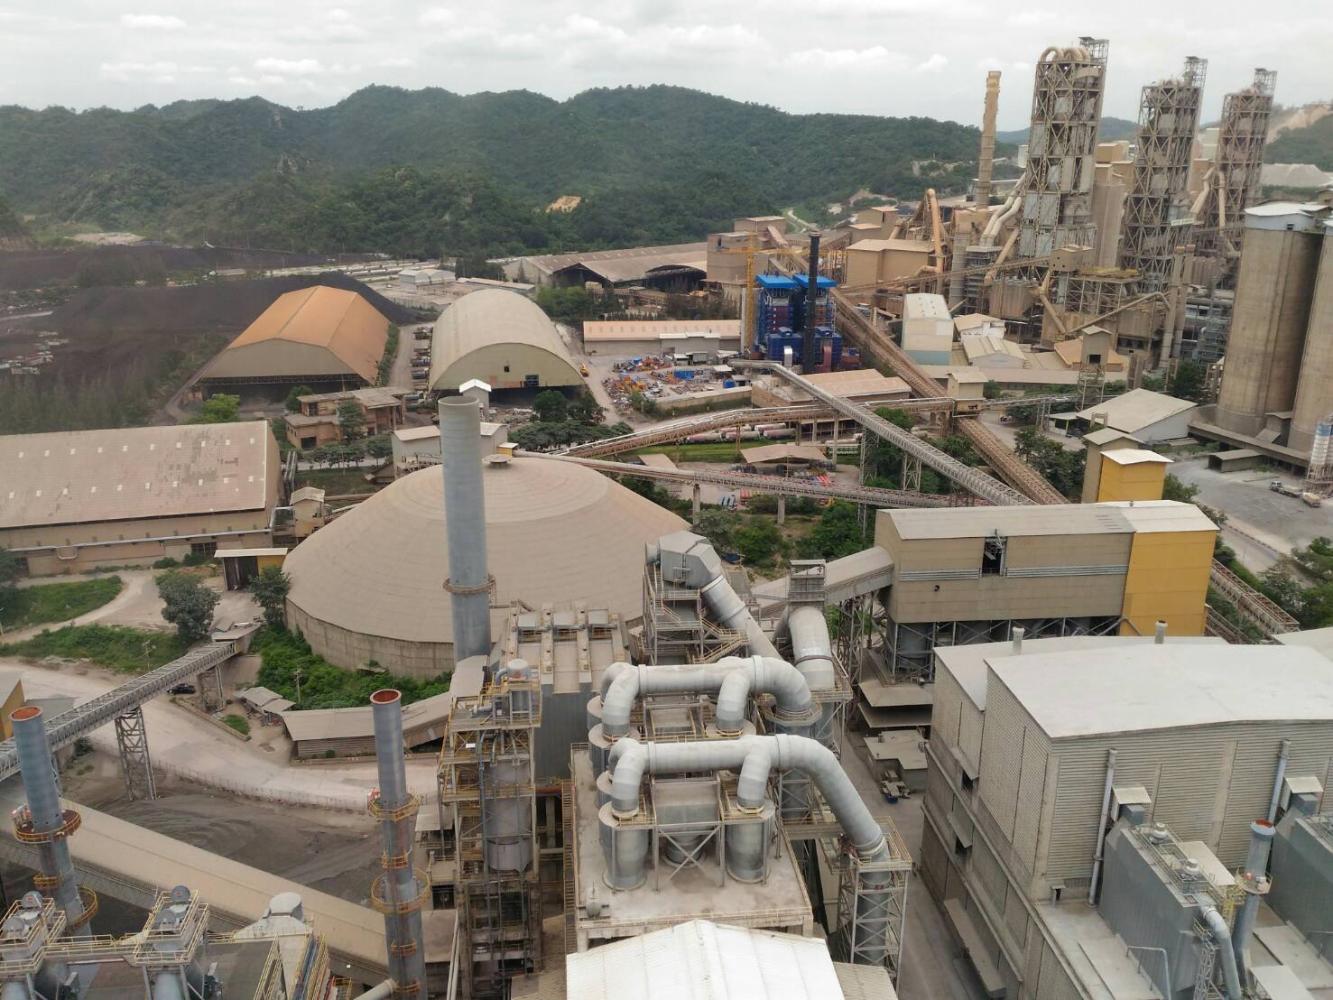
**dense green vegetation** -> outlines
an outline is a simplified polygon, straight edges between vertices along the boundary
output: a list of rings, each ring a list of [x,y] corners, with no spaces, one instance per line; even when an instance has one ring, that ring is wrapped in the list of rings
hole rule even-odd
[[[1265,161],[1272,163],[1310,163],[1326,171],[1333,171],[1333,116],[1326,116],[1307,128],[1286,131],[1277,139],[1267,144],[1264,154]]]
[[[189,646],[174,633],[142,630],[124,626],[93,625],[69,626],[53,631],[45,631],[34,638],[0,647],[0,655],[26,656],[35,658],[54,656],[87,660],[120,672],[139,673],[161,666],[183,654]]]
[[[1015,454],[1022,458],[1067,498],[1075,501],[1080,497],[1086,462],[1086,450],[1073,451],[1067,450],[1038,430],[1028,427],[1018,431],[1015,441]]]
[[[0,186],[17,210],[36,213],[47,227],[71,221],[221,244],[334,251],[359,249],[463,256],[697,239],[740,215],[845,198],[860,189],[913,198],[927,181],[943,193],[960,192],[974,171],[978,130],[932,119],[837,115],[796,115],[676,87],[594,89],[560,102],[526,91],[458,96],[436,88],[412,91],[374,85],[328,108],[293,110],[260,99],[182,102],[132,111],[0,108]],[[579,194],[585,200],[573,213],[546,213],[543,207],[560,194]]]
[[[87,613],[105,605],[119,594],[123,583],[117,575],[81,581],[51,583],[0,592],[0,626],[8,630],[68,620]]]
[[[28,234],[27,228],[8,202],[4,197],[0,195],[0,246],[9,241],[18,241],[26,238]]]
[[[1318,628],[1333,625],[1333,539],[1321,536],[1314,539],[1309,546],[1294,549],[1291,557],[1299,571],[1301,579],[1279,567],[1273,567],[1263,575],[1259,589],[1295,617],[1303,628]]]
[[[308,643],[298,634],[267,627],[256,634],[252,648],[261,655],[262,664],[258,677],[258,683],[293,701],[298,709],[320,709],[365,706],[373,692],[385,686],[401,691],[404,705],[448,691],[449,683],[447,675],[430,682],[378,672],[356,672],[344,670],[329,663],[312,651]]]
[[[1137,125],[1136,121],[1105,115],[1100,121],[1098,131],[1098,141],[1103,142],[1111,142],[1121,140],[1132,140],[1137,134]],[[1019,144],[1028,142],[1029,128],[996,132],[997,142]]]

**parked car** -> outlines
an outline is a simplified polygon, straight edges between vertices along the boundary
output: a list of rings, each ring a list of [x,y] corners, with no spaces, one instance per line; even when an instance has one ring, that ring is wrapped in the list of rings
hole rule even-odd
[[[169,694],[176,695],[193,695],[197,693],[195,685],[188,683],[181,683],[173,686],[169,690]]]

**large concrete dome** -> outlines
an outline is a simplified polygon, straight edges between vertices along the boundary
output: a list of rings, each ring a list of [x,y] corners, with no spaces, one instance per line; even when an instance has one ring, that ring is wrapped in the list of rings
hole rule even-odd
[[[425,677],[450,669],[453,663],[450,603],[442,584],[449,573],[441,470],[433,467],[402,478],[301,543],[285,561],[292,582],[288,602],[288,625],[302,632],[316,652],[338,665],[353,669],[373,660],[392,671]],[[515,458],[506,465],[486,464],[484,476],[489,567],[496,584],[496,605],[519,601],[536,609],[547,603],[570,608],[576,601],[635,619],[640,616],[644,545],[687,525],[680,518],[599,473],[574,464],[535,458]]]

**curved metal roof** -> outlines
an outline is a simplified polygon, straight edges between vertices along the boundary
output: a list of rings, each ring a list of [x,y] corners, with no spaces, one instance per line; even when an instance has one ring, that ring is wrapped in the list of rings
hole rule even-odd
[[[432,339],[432,363],[430,373],[431,389],[454,389],[472,377],[485,377],[490,373],[474,371],[468,363],[468,356],[484,348],[500,345],[524,347],[543,352],[568,368],[569,385],[583,384],[577,368],[553,324],[542,309],[524,295],[501,289],[482,289],[465,296],[446,308],[435,324]]]
[[[568,606],[578,601],[636,619],[640,614],[644,544],[686,527],[685,521],[597,472],[574,464],[517,457],[503,466],[487,465],[484,477],[489,568],[496,581],[496,605],[519,600],[536,609],[545,603]],[[293,581],[288,600],[310,616],[353,632],[419,642],[452,642],[451,608],[442,585],[448,571],[442,472],[433,467],[405,476],[316,533],[290,553],[284,566]]]

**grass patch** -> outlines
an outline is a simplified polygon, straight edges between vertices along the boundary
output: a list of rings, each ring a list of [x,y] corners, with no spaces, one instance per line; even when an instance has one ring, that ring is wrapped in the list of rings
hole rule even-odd
[[[712,443],[687,443],[679,445],[672,444],[646,447],[630,453],[634,455],[653,454],[665,454],[677,461],[714,462],[738,462],[736,446],[730,442],[714,442]],[[764,442],[742,442],[742,447],[753,447]]]
[[[48,630],[30,639],[0,647],[0,654],[34,657],[56,656],[87,660],[120,672],[137,674],[161,666],[183,654],[188,647],[174,632],[147,631],[124,626],[85,625],[65,627],[54,631]]]
[[[368,494],[375,492],[375,487],[365,480],[365,469],[357,468],[332,468],[328,469],[299,471],[297,475],[298,486],[312,486],[324,489],[331,495]]]
[[[244,736],[248,736],[251,729],[249,721],[245,717],[236,715],[227,715],[222,720],[223,723],[238,733]]]
[[[262,665],[258,675],[258,683],[294,702],[297,709],[321,709],[366,706],[373,691],[387,687],[396,688],[401,692],[404,705],[445,692],[449,686],[448,677],[427,681],[381,673],[364,673],[345,670],[329,663],[313,652],[302,636],[266,628],[256,634],[251,648],[261,655]],[[300,676],[300,698],[297,697],[297,672]]]
[[[118,595],[123,585],[119,577],[112,576],[82,581],[52,583],[11,590],[0,601],[0,625],[9,630],[67,620],[89,612],[105,605]]]

